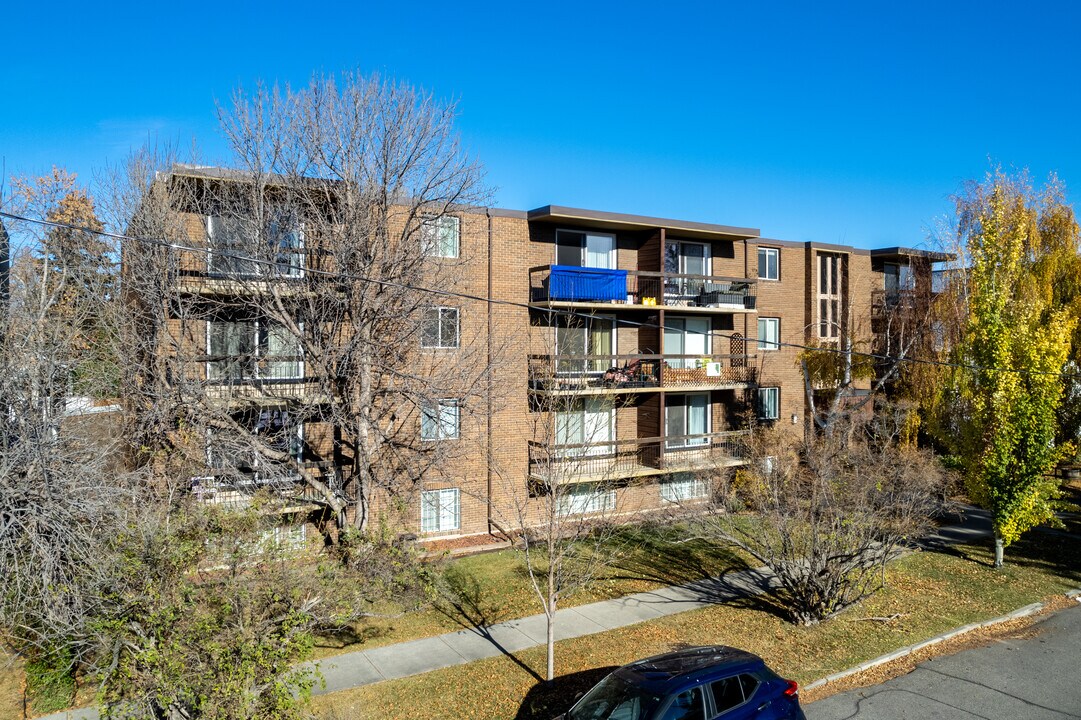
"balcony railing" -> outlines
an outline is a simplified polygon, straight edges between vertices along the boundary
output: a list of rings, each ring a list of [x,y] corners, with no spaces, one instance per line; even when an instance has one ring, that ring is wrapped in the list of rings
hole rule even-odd
[[[232,470],[226,471],[208,470],[205,475],[191,478],[190,491],[194,498],[205,503],[243,509],[251,504],[253,496],[260,492],[266,492],[280,501],[309,504],[326,502],[324,498],[309,485],[299,473],[283,467],[263,472],[257,470],[245,471]],[[347,468],[339,467],[330,462],[305,462],[300,464],[304,469],[312,472],[337,493],[341,494],[346,484]]]
[[[536,441],[529,441],[529,474],[536,479],[552,484],[602,481],[683,471],[703,470],[740,464],[745,456],[748,429],[704,434],[603,441],[591,443],[555,445]]]
[[[754,310],[756,306],[756,280],[745,278],[693,275],[627,270],[612,270],[583,267],[546,265],[530,268],[530,283],[531,301],[537,303],[565,303],[610,304],[643,307],[658,305],[670,307],[728,309],[734,311]]]
[[[717,388],[740,387],[755,383],[757,379],[754,355],[565,355],[537,354],[528,357],[528,371],[531,390],[542,392],[569,393],[582,392],[593,394],[610,391],[629,391],[658,388]]]

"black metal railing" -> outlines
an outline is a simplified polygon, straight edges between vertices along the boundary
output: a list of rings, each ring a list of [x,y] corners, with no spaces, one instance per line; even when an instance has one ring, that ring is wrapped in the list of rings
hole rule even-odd
[[[532,440],[528,444],[530,475],[535,478],[555,483],[592,482],[617,479],[636,475],[689,470],[701,470],[741,460],[746,456],[746,440],[750,433],[747,429],[703,434],[601,441],[576,444],[555,444]]]
[[[530,297],[532,302],[543,303],[567,302],[588,303],[604,303],[633,306],[695,307],[740,310],[753,310],[756,306],[756,280],[748,278],[681,274],[627,270],[610,270],[594,268],[544,265],[530,268]]]
[[[667,355],[649,354],[619,355],[581,355],[535,354],[528,357],[528,372],[531,390],[547,392],[572,392],[578,390],[620,389],[631,390],[662,387],[677,388],[692,386],[723,388],[753,384],[758,379],[754,355]]]

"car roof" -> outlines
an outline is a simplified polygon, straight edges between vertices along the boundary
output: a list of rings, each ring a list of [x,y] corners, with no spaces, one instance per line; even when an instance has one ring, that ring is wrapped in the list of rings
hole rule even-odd
[[[749,652],[728,646],[704,646],[684,649],[639,660],[624,666],[615,671],[616,675],[656,695],[667,695],[691,681],[707,676],[735,674],[742,671],[754,670],[765,665],[761,658]]]

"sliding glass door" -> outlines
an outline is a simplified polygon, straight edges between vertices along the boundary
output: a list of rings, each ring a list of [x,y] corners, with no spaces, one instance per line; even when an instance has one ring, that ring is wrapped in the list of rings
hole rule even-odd
[[[700,447],[708,444],[709,439],[705,437],[687,437],[698,435],[704,435],[710,432],[709,411],[710,406],[708,393],[673,395],[667,397],[665,410],[666,448],[673,449]]]
[[[614,354],[614,318],[610,316],[591,317],[587,319],[561,316],[556,327],[556,338],[557,372],[561,374],[588,373],[602,373],[610,368],[614,362],[612,358],[608,357],[587,360],[582,356],[610,356]]]
[[[710,355],[710,340],[711,320],[707,318],[690,317],[686,318],[671,317],[665,319],[663,351],[669,366],[673,368],[695,368],[700,357]],[[689,358],[669,358],[668,356],[692,355],[697,357]]]

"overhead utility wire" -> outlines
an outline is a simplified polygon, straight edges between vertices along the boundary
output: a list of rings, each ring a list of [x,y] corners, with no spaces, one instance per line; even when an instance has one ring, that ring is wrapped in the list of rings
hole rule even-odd
[[[484,303],[507,306],[542,312],[552,315],[561,315],[586,319],[596,319],[596,315],[567,309],[550,308],[509,300],[505,300],[451,290],[422,287],[408,283],[368,277],[351,273],[305,268],[305,273],[333,279],[347,279]],[[778,340],[769,342],[770,347],[786,347],[840,355],[862,357],[883,361],[904,362],[977,371],[1008,372],[1025,375],[1055,376],[1065,378],[1079,378],[1081,374],[991,367],[922,358],[902,357],[822,346],[812,346]],[[161,239],[127,235],[60,222],[28,217],[0,210],[0,217],[44,226],[74,230],[125,241],[131,241],[179,251],[203,254],[208,252],[209,248],[186,245]],[[279,266],[278,262],[227,251],[214,250],[215,255],[258,265]],[[661,324],[618,319],[615,326],[628,326],[655,329],[665,329]],[[733,335],[715,332],[712,336],[733,340]]]

